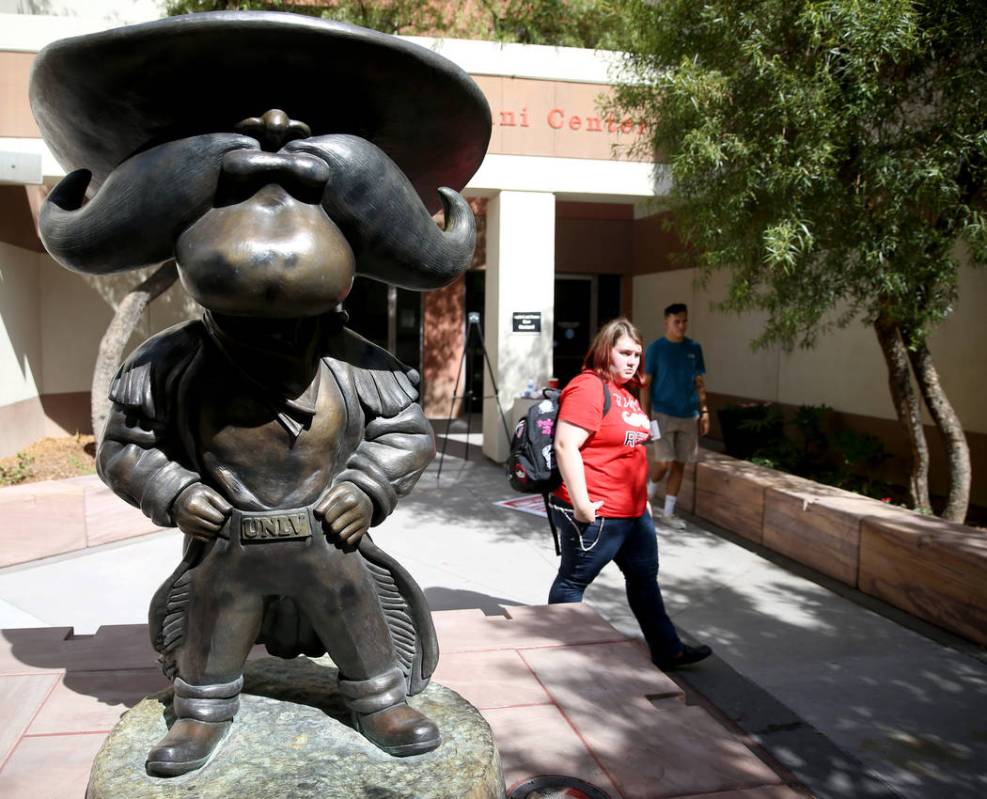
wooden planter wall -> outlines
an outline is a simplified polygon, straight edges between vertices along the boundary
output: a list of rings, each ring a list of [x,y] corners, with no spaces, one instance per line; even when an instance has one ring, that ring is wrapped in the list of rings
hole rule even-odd
[[[679,501],[682,509],[791,558],[859,590],[978,643],[987,645],[987,534],[965,526],[923,516],[863,496],[704,450],[698,463],[688,466]]]

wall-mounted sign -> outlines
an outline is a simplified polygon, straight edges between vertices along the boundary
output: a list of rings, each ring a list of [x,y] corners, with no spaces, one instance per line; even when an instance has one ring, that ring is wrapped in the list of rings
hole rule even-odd
[[[531,155],[555,158],[581,158],[651,162],[652,148],[635,146],[648,140],[649,129],[641,118],[612,114],[604,109],[612,104],[613,87],[603,84],[517,78],[475,74],[474,79],[484,93],[491,107],[493,127],[488,153],[493,154]]]
[[[541,326],[542,316],[541,312],[513,312],[512,317],[512,331],[515,333],[541,333]]]

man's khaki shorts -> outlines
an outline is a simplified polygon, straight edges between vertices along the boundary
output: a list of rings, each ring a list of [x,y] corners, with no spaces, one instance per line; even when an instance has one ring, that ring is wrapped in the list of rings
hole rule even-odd
[[[695,463],[698,458],[698,419],[694,417],[677,417],[653,411],[652,418],[658,422],[661,438],[649,442],[649,452],[652,461],[663,462],[677,461],[684,463]]]

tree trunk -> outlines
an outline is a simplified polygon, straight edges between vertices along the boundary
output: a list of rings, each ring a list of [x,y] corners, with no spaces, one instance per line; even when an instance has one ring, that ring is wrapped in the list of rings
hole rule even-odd
[[[890,391],[899,424],[911,448],[911,465],[908,488],[909,502],[913,509],[923,513],[931,513],[928,482],[929,460],[928,448],[924,433],[920,403],[911,379],[908,354],[898,326],[883,310],[873,324],[888,368]]]
[[[968,509],[972,473],[968,443],[961,423],[942,387],[931,354],[924,339],[920,341],[909,340],[908,356],[923,399],[944,440],[949,466],[949,489],[947,503],[942,515],[947,520],[961,523],[965,521]]]
[[[111,384],[121,362],[125,348],[144,311],[151,302],[170,287],[178,277],[175,262],[171,260],[162,265],[124,297],[101,340],[93,376],[91,395],[91,419],[94,433],[99,441],[110,407],[109,396]]]

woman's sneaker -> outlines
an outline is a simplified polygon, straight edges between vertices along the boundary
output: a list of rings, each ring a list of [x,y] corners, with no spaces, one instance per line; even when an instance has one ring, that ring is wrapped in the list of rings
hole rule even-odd
[[[660,512],[658,516],[658,521],[666,527],[677,530],[684,530],[687,526],[684,520],[672,514],[665,514],[664,512]]]

